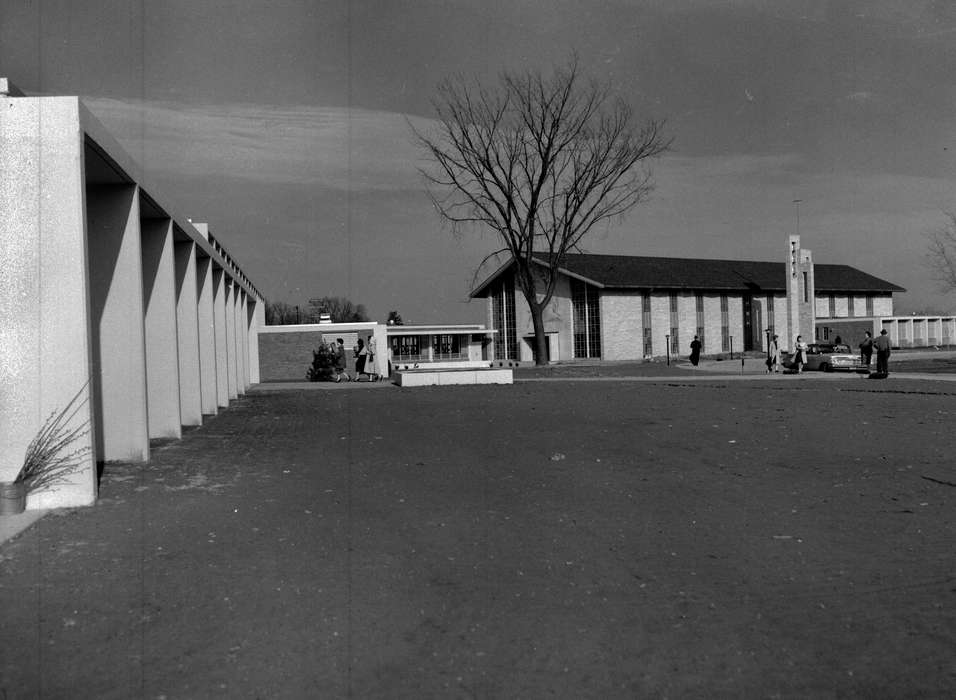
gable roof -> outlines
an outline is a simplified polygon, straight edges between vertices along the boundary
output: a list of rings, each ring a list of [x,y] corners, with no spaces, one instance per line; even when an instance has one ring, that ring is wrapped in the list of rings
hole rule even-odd
[[[782,262],[772,262],[587,254],[568,254],[559,271],[601,288],[616,289],[670,289],[748,292],[784,292],[786,288],[786,265]],[[815,289],[819,293],[841,292],[878,293],[905,292],[904,288],[847,265],[814,264]],[[510,262],[496,271],[472,292],[471,297],[486,296],[488,286],[511,266]],[[539,265],[549,266],[549,256],[537,253],[534,258]]]

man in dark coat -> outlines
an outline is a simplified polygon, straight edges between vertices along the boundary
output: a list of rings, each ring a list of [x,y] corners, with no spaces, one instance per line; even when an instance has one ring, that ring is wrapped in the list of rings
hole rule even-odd
[[[690,345],[691,348],[690,361],[694,366],[698,366],[701,350],[701,343],[699,339],[699,336],[695,335],[693,340]]]
[[[873,341],[873,345],[876,350],[877,359],[876,366],[876,373],[883,377],[888,376],[888,361],[891,353],[890,348],[890,341],[886,330],[883,329],[879,337]]]
[[[873,340],[870,332],[866,330],[864,339],[859,346],[861,354],[861,360],[863,365],[869,370],[873,351]]]

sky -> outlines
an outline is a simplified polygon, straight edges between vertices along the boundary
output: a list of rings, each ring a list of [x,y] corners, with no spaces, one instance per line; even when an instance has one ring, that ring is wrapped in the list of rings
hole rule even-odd
[[[268,300],[304,305],[310,297],[346,296],[382,321],[394,309],[411,323],[485,323],[484,304],[467,298],[479,261],[498,246],[492,233],[475,228],[455,235],[432,208],[418,169],[428,163],[410,128],[432,129],[432,102],[439,80],[454,73],[494,84],[502,70],[549,69],[576,53],[584,73],[610,83],[642,119],[665,119],[674,148],[653,164],[655,192],[622,220],[597,228],[583,246],[594,253],[784,261],[787,235],[798,232],[817,263],[849,264],[908,289],[896,298],[897,313],[954,313],[956,297],[941,292],[924,263],[927,233],[946,224],[945,211],[956,210],[956,4],[943,0],[378,0],[228,0],[4,0],[0,5],[0,73],[29,94],[77,94],[181,212],[195,221],[205,221]]]

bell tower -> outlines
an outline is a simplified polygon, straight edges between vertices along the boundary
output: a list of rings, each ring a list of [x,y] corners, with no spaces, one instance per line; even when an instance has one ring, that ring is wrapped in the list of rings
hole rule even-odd
[[[788,247],[786,264],[787,336],[781,339],[781,347],[792,349],[797,335],[802,335],[805,342],[813,342],[815,335],[815,299],[814,270],[811,251],[800,247],[800,235],[791,235],[788,239]]]

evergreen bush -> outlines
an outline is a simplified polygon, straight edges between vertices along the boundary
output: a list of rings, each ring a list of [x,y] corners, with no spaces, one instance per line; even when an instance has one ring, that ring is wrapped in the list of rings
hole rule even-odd
[[[322,343],[317,349],[313,351],[313,359],[312,364],[307,371],[307,379],[312,382],[323,381],[332,381],[334,374],[334,361],[335,357],[333,349],[329,345]]]

